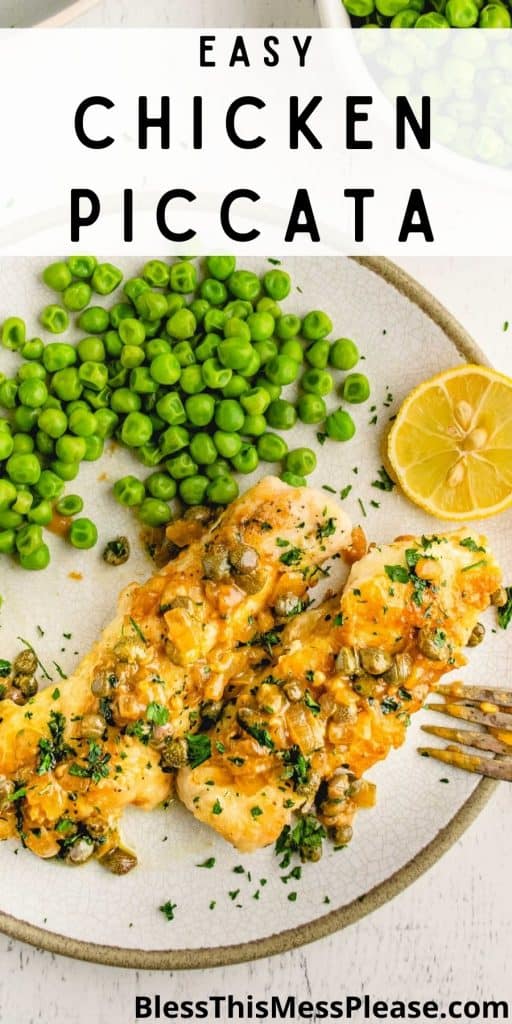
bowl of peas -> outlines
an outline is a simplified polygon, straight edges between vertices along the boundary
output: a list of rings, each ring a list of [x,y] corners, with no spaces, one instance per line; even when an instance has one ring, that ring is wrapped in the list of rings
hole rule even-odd
[[[40,26],[57,27],[65,24],[84,13],[96,4],[97,0],[59,0],[17,0],[3,0],[0,12],[0,28],[17,27],[29,27]]]
[[[506,29],[512,27],[512,19],[509,4],[502,0],[427,0],[318,0],[319,17],[323,26],[333,28],[352,27],[431,28],[495,28]]]

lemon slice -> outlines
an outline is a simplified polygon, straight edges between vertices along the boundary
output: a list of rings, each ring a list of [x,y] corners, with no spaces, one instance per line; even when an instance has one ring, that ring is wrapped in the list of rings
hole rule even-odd
[[[512,379],[484,366],[466,364],[439,374],[415,388],[404,401],[388,436],[387,454],[397,481],[410,499],[425,510],[441,519],[456,520],[485,517],[499,513],[512,504]]]

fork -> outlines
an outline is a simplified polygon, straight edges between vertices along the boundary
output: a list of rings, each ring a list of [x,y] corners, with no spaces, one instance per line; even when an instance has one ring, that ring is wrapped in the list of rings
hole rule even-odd
[[[422,731],[452,742],[445,747],[418,747],[420,754],[468,771],[493,778],[512,782],[512,691],[466,685],[459,682],[439,684],[435,687],[435,693],[443,697],[442,701],[424,704],[425,709],[432,710],[477,725],[480,729],[454,728],[432,725],[422,725]],[[487,752],[492,756],[481,756],[475,753],[468,753],[455,744]]]

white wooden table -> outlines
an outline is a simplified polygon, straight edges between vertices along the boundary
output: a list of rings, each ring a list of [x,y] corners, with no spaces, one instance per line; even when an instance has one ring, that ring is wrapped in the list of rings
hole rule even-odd
[[[314,1000],[366,993],[380,999],[512,999],[510,960],[512,890],[510,885],[512,788],[503,785],[471,828],[431,871],[385,907],[345,931],[299,951],[240,967],[177,974],[125,971],[58,958],[0,936],[0,1023],[8,1024],[133,1024],[135,995],[160,993],[175,1000],[231,992],[235,997],[250,993],[257,997],[292,994]],[[503,321],[512,319],[512,269],[469,258],[467,264],[448,259],[412,257],[405,252],[401,263],[436,295],[463,322],[498,368],[512,373],[511,335],[502,333]],[[315,0],[144,0],[103,0],[95,10],[77,20],[78,26],[121,25],[199,25],[316,26]]]

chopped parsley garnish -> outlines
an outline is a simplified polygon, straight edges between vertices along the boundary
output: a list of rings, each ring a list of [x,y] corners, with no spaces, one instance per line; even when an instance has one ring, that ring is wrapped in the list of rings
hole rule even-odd
[[[382,491],[390,492],[395,488],[395,484],[383,466],[382,466],[377,470],[379,479],[373,481],[372,486]]]
[[[304,696],[304,702],[306,706],[310,709],[315,716],[319,713],[321,709],[319,704],[315,701],[311,694],[309,690],[306,690]]]
[[[177,907],[178,906],[169,900],[158,908],[169,922],[174,920],[174,912]]]
[[[348,496],[352,489],[352,485],[347,485],[342,489],[340,491],[340,497],[342,500],[346,498]]]
[[[27,788],[23,786],[16,789],[13,793],[9,794],[7,798],[9,802],[14,803],[26,796]]]
[[[284,626],[278,626],[263,633],[257,633],[249,640],[243,643],[239,644],[239,646],[261,646],[266,648],[271,653],[272,648],[280,643],[280,633]]]
[[[204,734],[199,733],[197,734],[190,734],[186,735],[188,755],[188,764],[194,769],[211,757],[211,742],[210,737]]]
[[[217,798],[212,808],[212,813],[215,815],[220,815],[222,812],[223,808],[218,799]]]
[[[251,808],[250,812],[252,817],[256,818],[262,815],[263,813],[262,809],[258,806],[255,806]]]
[[[0,659],[0,677],[3,678],[7,677],[11,673],[12,667],[11,663],[4,659]]]
[[[294,891],[289,893],[287,897],[290,902],[295,902],[297,899],[297,893],[298,892]]]
[[[221,754],[225,753],[225,748],[224,744],[220,741],[216,741],[215,746],[217,752]]]
[[[322,489],[333,494],[337,493],[336,492],[335,488],[331,487],[330,485],[324,484],[323,483],[322,488]]]
[[[275,845],[275,851],[278,856],[285,854],[280,866],[284,868],[288,867],[293,853],[298,853],[303,861],[313,859],[311,855],[315,856],[327,834],[325,829],[314,815],[309,814],[300,818],[293,827],[286,825],[279,836]]]
[[[107,724],[108,725],[114,725],[114,718],[112,708],[112,702],[111,698],[107,697],[101,697],[99,703],[99,711],[102,716]]]
[[[317,432],[316,436],[319,444],[323,446],[327,438],[327,434],[323,432]]]
[[[199,868],[212,869],[215,865],[216,861],[215,857],[211,857],[195,866]]]
[[[333,535],[336,531],[336,521],[333,517],[329,517],[326,521],[320,524],[317,528],[316,535],[317,539],[322,539]]]
[[[481,566],[485,566],[487,563],[485,559],[480,559],[480,560],[462,568],[460,572],[466,572],[479,567]]]
[[[145,745],[147,745],[151,736],[151,727],[150,723],[139,719],[139,720],[129,723],[126,728],[126,734],[136,738]]]
[[[107,752],[105,752],[103,746],[95,740],[89,740],[89,751],[84,764],[72,763],[69,768],[69,774],[73,776],[84,778],[89,778],[96,784],[100,782],[102,778],[108,777],[109,773],[108,763],[112,756]]]
[[[291,547],[281,555],[279,561],[288,566],[292,566],[297,564],[301,561],[302,557],[302,553],[300,549],[296,547]]]
[[[390,714],[398,710],[401,706],[399,701],[392,697],[388,696],[381,701],[380,707],[384,715]]]
[[[336,614],[333,620],[333,625],[337,627],[339,627],[343,625],[344,617],[343,619],[343,615],[341,612]]]
[[[58,675],[64,680],[68,678],[66,674],[61,667],[57,662],[53,661],[52,663],[57,671]]]
[[[130,616],[130,623],[134,631],[142,642],[147,645],[147,640],[141,628],[137,622]]]
[[[409,573],[406,567],[397,564],[395,565],[386,565],[384,566],[386,574],[392,582],[406,583],[410,582]]]
[[[408,701],[412,699],[412,694],[404,687],[402,686],[398,688],[398,695],[402,701]]]
[[[49,739],[43,738],[39,740],[39,758],[37,770],[37,774],[41,775],[46,773],[55,767],[58,762],[62,760],[69,754],[74,753],[71,747],[64,743],[64,733],[66,722],[65,716],[59,712],[51,711],[48,723],[48,727],[50,735]]]
[[[151,701],[147,708],[146,715],[147,721],[157,725],[163,725],[168,722],[169,714],[168,709],[163,705],[155,701]]]
[[[301,751],[298,745],[294,745],[282,753],[282,760],[285,767],[281,777],[282,779],[291,781],[294,787],[304,786],[308,782],[310,770],[310,762]],[[293,800],[291,803],[293,807]]]
[[[60,691],[58,687],[56,687],[53,691],[51,697],[52,695],[52,699],[55,700],[59,699],[60,695]]]
[[[485,552],[486,549],[482,546],[477,545],[472,537],[466,537],[460,541],[460,545],[474,552]]]
[[[254,738],[259,745],[263,747],[267,747],[270,751],[274,749],[274,743],[268,731],[265,727],[263,723],[259,724],[254,724],[243,721],[239,723],[245,731]]]
[[[367,517],[367,513],[363,502],[362,499],[358,498],[358,501],[363,517]]]
[[[512,586],[506,588],[507,598],[506,604],[498,609],[497,616],[499,625],[502,629],[506,629],[512,620]]]

